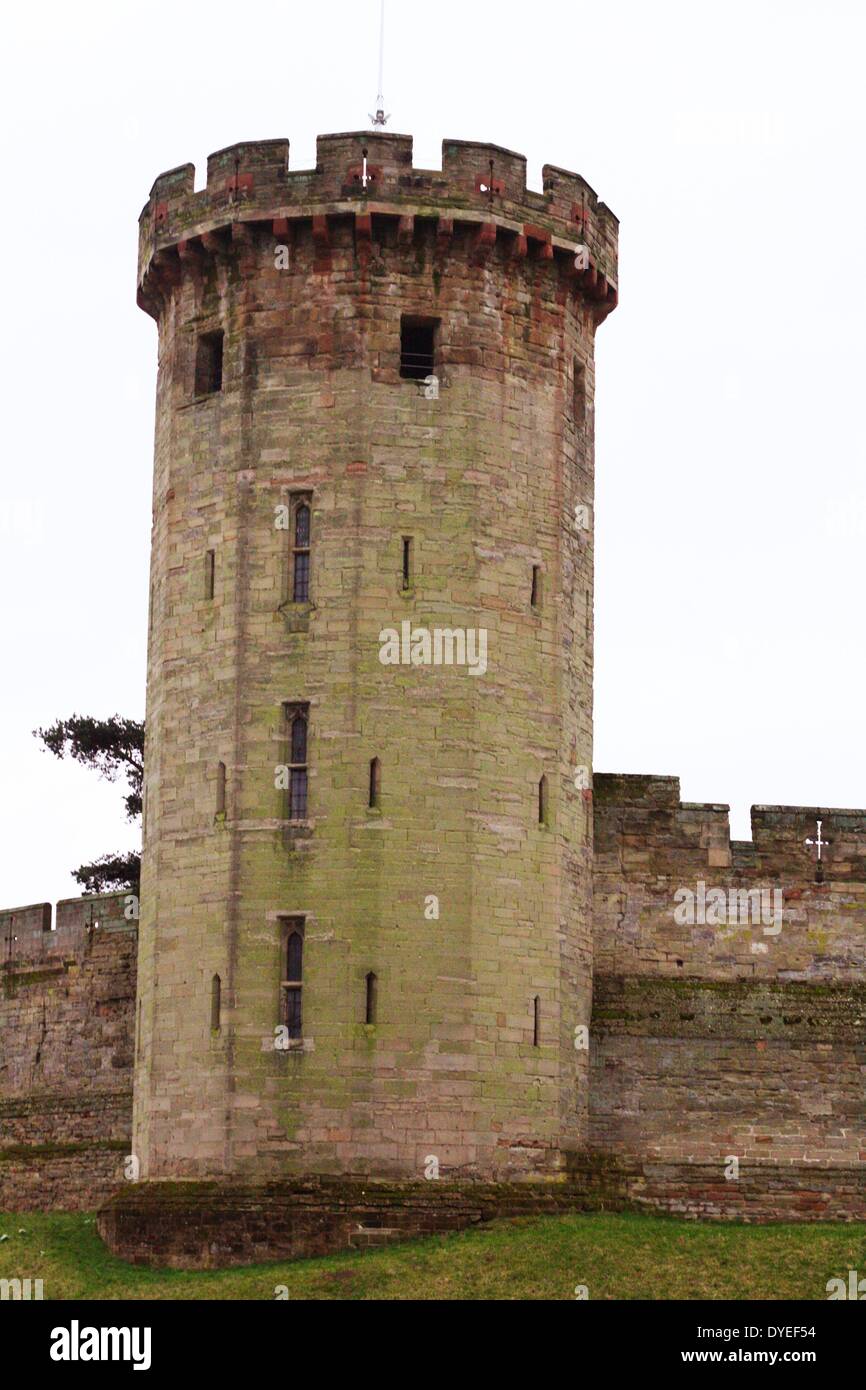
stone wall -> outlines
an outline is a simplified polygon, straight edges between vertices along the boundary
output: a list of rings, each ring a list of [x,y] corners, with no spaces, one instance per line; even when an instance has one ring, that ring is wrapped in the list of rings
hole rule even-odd
[[[753,843],[729,844],[726,807],[682,805],[675,779],[617,778],[595,777],[596,901],[589,1148],[571,1155],[563,1186],[531,1193],[501,1184],[415,1183],[304,1181],[273,1187],[167,1187],[122,1184],[122,1161],[130,1148],[136,933],[119,895],[59,903],[55,931],[48,904],[0,912],[0,1209],[92,1208],[115,1193],[102,1227],[117,1249],[135,1259],[194,1265],[239,1261],[270,1253],[321,1253],[467,1225],[497,1215],[598,1207],[650,1206],[689,1216],[751,1220],[866,1219],[866,930],[862,874],[863,813],[799,808],[755,808]],[[767,886],[781,890],[781,921],[676,922],[677,891],[704,881],[705,918],[712,888],[728,890]],[[823,880],[817,883],[815,853],[805,846],[819,816],[829,847],[822,852]],[[741,1165],[736,1181],[724,1177],[731,1156]]]
[[[59,902],[53,930],[50,904],[0,911],[0,1209],[92,1209],[123,1179],[123,1157],[130,1153],[137,933],[134,922],[126,921],[123,895],[104,895]]]
[[[589,1209],[595,1199],[589,1195],[590,1184],[562,1182],[483,1183],[423,1181],[408,1182],[312,1177],[247,1185],[228,1182],[163,1182],[128,1185],[99,1212],[98,1231],[113,1251],[133,1263],[191,1269],[214,1268],[278,1259],[319,1256],[457,1230],[500,1217],[529,1217]],[[626,1204],[622,1182],[610,1202],[618,1208]]]
[[[694,1164],[688,1183],[692,1205],[704,1173],[721,1180],[707,1209],[719,1208],[718,1191],[727,1192],[727,1210],[739,1200],[737,1181],[725,1181],[722,1170],[731,1155],[751,1170],[779,1165],[790,1188],[834,1189],[836,1169],[864,1187],[866,1161],[866,812],[819,808],[753,807],[753,842],[730,842],[726,806],[682,804],[676,778],[600,777],[595,778],[595,952],[590,1140],[595,1151],[670,1164],[662,1205],[670,1205],[673,1176]],[[827,841],[819,872],[814,840],[818,818]],[[765,899],[745,896],[756,889],[769,891]]]
[[[100,1210],[97,1229],[112,1251],[132,1263],[188,1269],[218,1268],[271,1260],[315,1257],[475,1227],[494,1219],[548,1216],[582,1211],[659,1209],[688,1218],[770,1221],[866,1220],[866,1194],[861,1167],[839,1166],[818,1171],[805,1164],[744,1164],[739,1182],[726,1183],[713,1163],[691,1161],[634,1160],[619,1156],[585,1154],[571,1158],[567,1175],[554,1182],[404,1182],[317,1177],[244,1185],[225,1181],[127,1184]]]

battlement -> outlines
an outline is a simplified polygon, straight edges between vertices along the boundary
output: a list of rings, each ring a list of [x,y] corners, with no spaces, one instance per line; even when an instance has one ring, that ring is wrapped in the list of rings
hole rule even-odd
[[[683,875],[727,868],[747,876],[866,883],[866,810],[817,807],[754,805],[751,809],[751,841],[731,841],[729,808],[726,804],[681,802],[679,778],[644,775],[597,774],[594,778],[596,856],[617,853],[627,874],[630,864],[639,877],[651,859],[655,874]],[[818,862],[816,841],[818,820],[822,826],[821,872],[818,876]]]
[[[0,910],[0,969],[13,968],[17,965],[43,961],[53,957],[81,958],[91,946],[97,934],[135,931],[137,923],[125,916],[129,894],[112,893],[79,897],[57,902],[55,922],[51,904],[45,903]]]
[[[153,313],[149,281],[179,268],[176,260],[215,252],[217,239],[244,225],[269,224],[276,237],[287,237],[294,223],[315,222],[314,233],[326,239],[328,218],[355,217],[363,240],[373,235],[372,217],[398,219],[401,241],[412,240],[415,219],[434,219],[439,225],[440,239],[450,240],[455,222],[483,229],[485,244],[503,238],[517,259],[529,254],[563,268],[580,291],[601,307],[600,318],[616,305],[618,220],[580,175],[545,164],[542,193],[526,188],[526,157],[496,145],[454,140],[443,141],[441,171],[414,168],[412,136],[375,131],[360,131],[318,136],[316,168],[296,171],[289,169],[289,142],[284,139],[238,143],[208,156],[206,188],[195,191],[195,166],[187,163],[158,176],[140,218],[139,283],[142,306]],[[577,247],[587,247],[587,255],[576,264]]]

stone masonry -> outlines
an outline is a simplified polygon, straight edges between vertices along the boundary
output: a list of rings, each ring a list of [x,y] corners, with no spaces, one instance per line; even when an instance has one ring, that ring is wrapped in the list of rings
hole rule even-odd
[[[643,1204],[702,1217],[866,1219],[866,811],[755,806],[751,842],[731,842],[727,806],[682,804],[677,778],[592,775],[594,331],[616,304],[617,221],[581,177],[547,165],[540,194],[526,189],[524,159],[496,146],[445,141],[440,171],[414,168],[411,138],[377,131],[320,137],[315,170],[291,171],[284,140],[239,145],[211,156],[201,192],[190,164],[158,178],[140,220],[139,302],[159,325],[142,897],[136,991],[130,929],[115,899],[60,904],[53,934],[47,906],[0,914],[4,991],[0,1005],[0,1206],[92,1206],[118,1181],[121,1148],[143,1180],[120,1187],[99,1216],[102,1236],[127,1259],[201,1266],[367,1245],[507,1214]],[[423,633],[485,633],[485,668],[432,662]],[[402,625],[397,664],[382,662],[383,635]],[[425,371],[404,374],[420,341]],[[308,534],[293,528],[308,506]]]
[[[866,811],[753,806],[751,842],[730,842],[727,805],[682,804],[676,778],[595,777],[594,989],[590,1143],[595,1151],[654,1160],[688,1161],[719,1173],[727,1154],[750,1166],[782,1165],[792,1189],[828,1189],[841,1172],[857,1174],[862,1207],[866,1160]],[[676,896],[682,889],[698,895],[702,884],[707,905],[702,914],[682,912]],[[758,906],[757,890],[777,894],[775,914],[742,910]],[[731,1180],[720,1185],[728,1204],[736,1202],[737,1184]],[[819,819],[826,841],[819,866],[815,841]],[[727,901],[713,908],[709,896],[721,888]]]
[[[108,1196],[124,1178],[124,1157],[130,1154],[137,934],[135,921],[126,920],[124,897],[107,895],[59,902],[54,927],[49,903],[0,912],[0,1209],[90,1209]]]

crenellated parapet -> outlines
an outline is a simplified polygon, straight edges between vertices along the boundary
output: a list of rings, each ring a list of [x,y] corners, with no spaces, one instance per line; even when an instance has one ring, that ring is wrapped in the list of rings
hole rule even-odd
[[[206,188],[195,191],[195,167],[189,163],[158,176],[140,218],[139,265],[139,303],[157,318],[162,297],[179,280],[185,261],[201,268],[209,259],[229,253],[252,227],[268,227],[276,238],[288,241],[301,229],[310,230],[325,259],[332,227],[339,221],[353,221],[358,256],[380,235],[395,234],[402,243],[411,243],[421,222],[435,223],[437,244],[444,254],[457,230],[469,229],[479,264],[496,244],[517,261],[530,257],[545,262],[591,305],[596,322],[601,322],[617,304],[617,219],[580,175],[548,165],[543,168],[543,193],[527,189],[525,157],[492,144],[444,140],[441,171],[414,168],[412,136],[369,131],[319,136],[315,169],[291,171],[287,139],[240,143],[208,156]]]
[[[624,872],[632,865],[639,876],[650,862],[655,873],[673,875],[710,869],[729,869],[737,873],[775,878],[866,883],[866,810],[819,807],[755,805],[751,808],[751,841],[731,841],[728,805],[714,803],[689,803],[680,801],[680,783],[677,777],[599,774],[594,779],[596,856],[618,854]],[[822,845],[819,861],[817,839],[820,820]]]
[[[805,981],[863,979],[866,972],[866,811],[813,807],[753,806],[751,841],[731,841],[728,805],[681,802],[678,778],[597,775],[594,779],[594,889],[595,969],[598,974],[694,976],[717,980],[768,978]]]
[[[130,895],[121,892],[80,897],[57,902],[55,918],[50,902],[0,910],[0,969],[13,970],[18,966],[28,965],[55,958],[80,958],[91,948],[98,936],[117,931],[134,931],[137,925],[135,901]]]

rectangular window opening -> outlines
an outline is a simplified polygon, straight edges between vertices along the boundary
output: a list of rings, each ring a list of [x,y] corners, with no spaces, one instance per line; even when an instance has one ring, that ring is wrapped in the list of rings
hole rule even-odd
[[[284,919],[282,930],[281,953],[280,1012],[281,1024],[286,1028],[290,1039],[299,1040],[302,1036],[303,951],[304,943],[305,920],[302,916]]]
[[[370,809],[377,809],[380,805],[381,787],[381,764],[378,758],[371,759],[369,770],[369,788],[368,805]]]
[[[292,601],[296,603],[309,602],[310,597],[311,547],[311,495],[301,494],[292,499],[292,552],[291,556],[292,574]]]
[[[211,1030],[214,1032],[219,1032],[221,1028],[221,980],[219,975],[215,974],[212,979],[211,990]]]
[[[201,396],[217,393],[222,390],[223,370],[223,354],[224,332],[221,330],[199,335],[196,348],[194,395]]]
[[[404,590],[411,588],[413,580],[413,541],[411,537],[403,537],[402,548],[402,586]]]
[[[414,380],[423,380],[433,373],[434,369],[439,320],[404,314],[401,319],[401,339],[400,372],[401,377]]]
[[[285,732],[288,744],[287,764],[289,769],[288,808],[288,819],[292,821],[305,821],[308,815],[308,742],[309,704],[285,704],[283,708]]]
[[[532,568],[531,595],[531,608],[536,609],[541,607],[541,567],[535,564]]]
[[[574,358],[573,365],[573,418],[575,425],[581,426],[585,423],[586,407],[586,381],[585,368],[578,358]]]
[[[376,1021],[377,1005],[377,978],[374,972],[369,972],[366,977],[366,982],[365,1024],[370,1025],[375,1025]]]
[[[208,600],[213,600],[215,591],[215,550],[210,550],[206,552],[205,563],[205,598]]]

